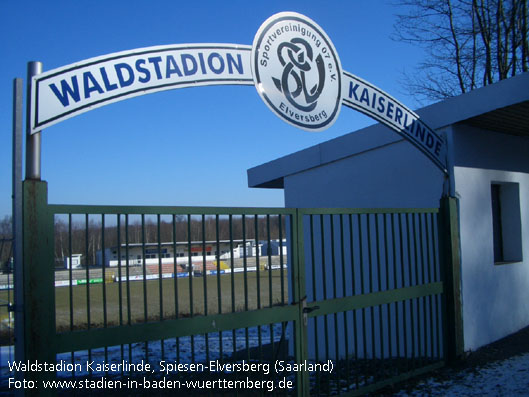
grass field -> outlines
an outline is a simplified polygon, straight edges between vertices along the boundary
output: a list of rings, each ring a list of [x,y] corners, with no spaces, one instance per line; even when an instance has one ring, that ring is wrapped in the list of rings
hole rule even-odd
[[[192,315],[224,313],[268,307],[288,301],[288,285],[287,270],[283,270],[283,277],[280,270],[261,271],[259,279],[256,272],[247,272],[245,289],[245,273],[236,273],[232,274],[214,275],[190,278],[171,278],[142,281],[116,282],[101,284],[80,285],[71,287],[55,287],[56,309],[56,325],[58,332],[70,329],[88,329],[87,302],[87,287],[90,295],[90,328],[104,327],[104,319],[103,290],[106,297],[106,326],[115,326],[120,324],[137,323],[175,318],[177,312],[179,317],[187,317]],[[0,307],[0,343],[4,345],[12,342],[12,331],[7,326],[7,307]],[[0,291],[0,300],[8,300],[8,291]],[[219,283],[220,285],[220,308],[219,305]],[[175,300],[175,285],[178,292]],[[130,305],[126,297],[130,295]],[[147,299],[145,306],[144,295]]]
[[[256,272],[247,272],[245,288],[245,276],[242,272],[233,274],[233,285],[231,274],[215,275],[200,277],[186,278],[169,279],[125,282],[120,283],[94,284],[89,285],[90,305],[90,327],[104,326],[103,292],[106,297],[106,309],[107,325],[112,325],[132,323],[171,318],[193,314],[213,314],[255,309],[288,301],[288,283],[286,270],[283,271],[283,278],[279,269],[271,272],[261,270],[259,279]],[[56,324],[58,330],[69,329],[72,323],[71,317],[73,313],[73,328],[78,329],[87,328],[87,285],[71,287],[72,310],[70,307],[70,287],[59,287],[55,288],[56,300]],[[219,303],[219,284],[220,286],[220,306]],[[130,295],[130,304],[126,298]]]

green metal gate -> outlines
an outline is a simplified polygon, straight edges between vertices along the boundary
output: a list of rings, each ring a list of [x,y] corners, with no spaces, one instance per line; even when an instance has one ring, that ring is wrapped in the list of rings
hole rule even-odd
[[[445,217],[438,209],[416,210],[377,210],[88,206],[47,205],[46,182],[25,181],[24,186],[24,305],[25,319],[24,348],[27,360],[62,364],[53,371],[26,372],[26,379],[38,382],[61,381],[60,387],[79,387],[80,383],[63,383],[69,381],[118,385],[123,394],[137,388],[166,385],[190,394],[198,391],[220,393],[262,393],[310,395],[361,394],[443,365],[452,344],[446,319],[443,265]],[[58,246],[70,269],[55,272]],[[85,257],[82,270],[71,269],[74,253]],[[149,371],[136,363],[150,364]],[[63,274],[62,283],[54,275]]]
[[[307,296],[305,312],[308,318],[302,356],[314,362],[332,362],[335,370],[331,373],[318,371],[308,374],[304,380],[311,392],[317,395],[349,394],[360,395],[442,366],[445,356],[443,283],[439,255],[439,209],[299,209],[298,227],[305,234],[298,244],[304,245],[300,259],[305,289],[300,293]]]

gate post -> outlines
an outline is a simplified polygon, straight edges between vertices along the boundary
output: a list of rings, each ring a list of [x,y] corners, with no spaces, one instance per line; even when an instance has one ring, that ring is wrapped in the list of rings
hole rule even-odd
[[[458,358],[463,354],[464,348],[461,284],[461,265],[458,210],[458,200],[454,197],[444,197],[441,199],[440,212],[440,238],[441,272],[444,285],[445,317],[445,356],[448,361],[452,361]]]
[[[42,381],[54,379],[56,371],[47,371],[43,369],[46,364],[55,364],[56,360],[54,347],[55,331],[54,263],[53,246],[53,221],[48,210],[47,195],[47,183],[39,180],[30,180],[26,179],[23,183],[23,274],[24,314],[24,344],[25,360],[31,364],[40,364],[25,373],[25,379],[36,383],[39,389],[25,390],[28,395],[42,395],[47,393],[42,390]]]

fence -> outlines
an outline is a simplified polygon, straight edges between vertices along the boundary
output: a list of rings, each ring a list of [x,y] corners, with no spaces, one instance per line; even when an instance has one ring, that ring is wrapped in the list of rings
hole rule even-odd
[[[316,362],[333,359],[336,369],[332,374],[316,372],[311,376],[311,389],[318,395],[350,391],[354,394],[362,394],[444,365],[445,349],[444,338],[443,287],[439,257],[438,209],[405,209],[365,210],[311,209],[301,210],[304,235],[304,255],[307,303],[309,320],[307,330],[307,356]]]
[[[26,378],[36,382],[59,381],[116,382],[122,390],[169,383],[192,394],[196,385],[211,386],[218,392],[234,386],[240,394],[251,392],[306,395],[359,395],[442,365],[449,350],[442,265],[443,229],[438,210],[368,210],[146,207],[48,205],[45,182],[24,182],[25,225],[24,275],[26,326],[23,346],[29,359],[57,363],[54,371],[26,373]],[[62,255],[84,254],[84,268],[63,270],[66,287],[55,287],[54,256],[59,245]],[[257,245],[251,258],[244,248],[242,258],[234,258],[235,241]],[[93,266],[99,254],[104,264],[106,255],[115,255],[115,267]],[[277,252],[258,250],[259,243],[268,246],[279,245]],[[144,265],[148,255],[159,260],[156,265]]]

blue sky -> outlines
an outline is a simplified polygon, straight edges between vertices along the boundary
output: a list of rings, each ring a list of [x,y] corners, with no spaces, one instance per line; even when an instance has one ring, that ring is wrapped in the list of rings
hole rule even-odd
[[[246,169],[375,123],[370,118],[343,107],[337,122],[327,130],[317,133],[306,132],[287,124],[271,112],[252,86],[215,86],[174,90],[141,96],[99,108],[50,127],[42,132],[42,179],[48,181],[49,203],[79,204],[257,206],[283,206],[283,190],[251,189],[247,187]],[[317,22],[332,40],[340,57],[343,69],[371,82],[414,109],[419,106],[399,82],[403,71],[412,69],[422,55],[416,48],[390,40],[397,9],[385,1],[352,0],[346,1],[203,1],[195,2],[171,1],[26,1],[0,0],[0,32],[1,36],[0,91],[0,218],[11,213],[12,91],[14,77],[26,78],[27,61],[42,61],[44,71],[93,57],[125,50],[158,45],[192,43],[222,43],[251,44],[260,25],[273,14],[282,11],[294,11],[306,15]]]

